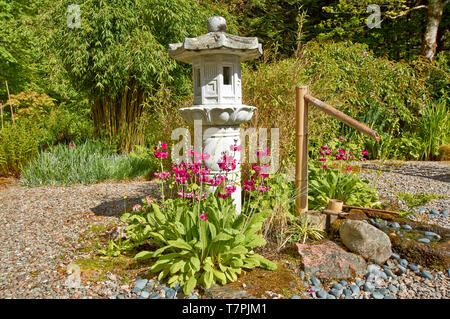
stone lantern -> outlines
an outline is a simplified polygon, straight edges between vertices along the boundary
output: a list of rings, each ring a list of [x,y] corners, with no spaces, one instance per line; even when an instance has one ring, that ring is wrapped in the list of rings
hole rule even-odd
[[[242,104],[241,81],[241,70],[240,63],[259,57],[262,53],[262,47],[256,37],[242,37],[226,33],[226,20],[222,17],[212,17],[208,19],[208,33],[195,38],[185,38],[183,43],[169,44],[169,55],[176,60],[193,64],[194,105],[180,109],[182,116],[191,125],[201,123],[202,127],[202,139],[203,147],[202,152],[210,155],[209,159],[205,160],[206,166],[210,169],[212,174],[217,174],[221,173],[217,163],[222,158],[224,153],[235,157],[238,163],[237,168],[227,176],[229,184],[236,185],[237,189],[232,195],[236,209],[236,213],[240,215],[241,207],[240,167],[240,153],[229,150],[231,145],[240,145],[240,124],[249,121],[252,117],[255,107]]]

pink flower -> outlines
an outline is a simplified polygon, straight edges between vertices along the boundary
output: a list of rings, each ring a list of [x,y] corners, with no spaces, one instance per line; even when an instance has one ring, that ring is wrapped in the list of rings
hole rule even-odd
[[[327,161],[326,160],[326,158],[318,158],[318,161],[323,162]]]
[[[161,148],[166,149],[167,149],[168,146],[167,143],[161,143]]]
[[[71,146],[69,147],[72,147],[73,149],[74,145],[73,143],[68,144]]]
[[[268,192],[270,188],[271,187],[262,184],[260,186],[259,184],[258,191],[258,192],[262,193],[264,192]]]
[[[344,142],[344,138],[340,137],[339,140],[340,142]]]
[[[346,170],[350,171],[351,169],[352,171],[352,167],[346,167]]]
[[[326,169],[327,167],[327,165],[323,165],[319,168]]]
[[[137,204],[133,206],[132,210],[136,212],[139,212],[142,208],[143,207],[139,204]]]
[[[328,150],[331,148],[327,145],[329,144],[325,145],[322,145],[321,148],[323,150]]]
[[[207,215],[208,214],[204,213],[199,216],[200,220],[205,221],[207,220]]]
[[[218,165],[220,169],[226,172],[232,171],[237,168],[236,160],[231,156],[224,154],[222,158],[218,163]]]
[[[242,150],[242,146],[238,145],[240,146],[236,145],[231,145],[230,148],[231,151],[240,151]]]
[[[361,159],[360,157],[360,161],[366,161],[366,158],[362,157]]]

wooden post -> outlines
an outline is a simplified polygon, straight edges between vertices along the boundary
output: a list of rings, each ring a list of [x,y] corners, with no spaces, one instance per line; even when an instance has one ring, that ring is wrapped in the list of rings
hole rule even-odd
[[[4,104],[0,103],[0,112],[1,122],[1,126],[2,130],[4,128],[3,115],[3,105]]]
[[[14,117],[13,108],[11,104],[10,97],[10,95],[7,81],[5,80],[7,92],[9,105],[10,105],[11,115],[12,120],[13,124],[14,125],[15,125],[15,121]]]
[[[308,209],[308,104],[304,97],[308,92],[308,86],[298,86],[296,89],[296,176],[295,180],[296,184],[296,214],[306,213]]]

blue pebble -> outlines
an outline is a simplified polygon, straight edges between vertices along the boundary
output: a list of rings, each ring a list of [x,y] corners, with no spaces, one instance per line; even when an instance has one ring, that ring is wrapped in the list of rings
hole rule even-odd
[[[196,295],[191,295],[193,296],[189,296],[188,299],[198,299],[198,296]]]
[[[449,215],[448,209],[443,209],[445,210],[442,210],[441,214],[445,217],[448,217]]]
[[[430,243],[430,240],[427,238],[421,238],[416,241],[420,242],[425,243]]]
[[[330,294],[336,297],[337,298],[338,298],[342,295],[343,291],[344,290],[340,289],[332,288],[330,292]]]
[[[400,224],[397,222],[393,222],[391,225],[391,226],[393,229],[397,229],[400,228]]]
[[[383,299],[384,297],[382,294],[377,291],[373,291],[371,294],[373,298],[378,299]]]
[[[395,299],[395,297],[391,296],[384,296],[384,299]]]
[[[314,286],[320,286],[321,284],[320,280],[315,277],[313,274],[311,277],[311,281]]]
[[[366,282],[363,286],[363,289],[368,292],[370,292],[374,291],[375,288],[374,287],[370,282]]]
[[[172,288],[178,292],[182,292],[182,290],[179,283],[175,283],[177,284]]]
[[[369,221],[373,224],[377,223],[376,222],[373,218],[369,218]]]
[[[409,264],[408,267],[409,268],[413,271],[415,272],[419,271],[419,267],[418,266],[413,264]]]
[[[356,286],[357,284],[359,288],[360,287],[364,285],[365,283],[365,281],[363,280],[356,279]]]
[[[349,296],[352,295],[352,291],[351,290],[346,288],[346,289],[343,290],[345,296]]]
[[[367,220],[363,220],[361,221],[368,224],[368,221]]]
[[[405,259],[400,259],[400,261],[399,261],[402,266],[406,267],[408,265],[408,261]]]
[[[419,211],[426,211],[426,208],[422,206],[419,206],[415,208]]]
[[[402,273],[406,273],[407,272],[406,268],[400,265],[397,265],[397,267],[401,272]]]
[[[440,212],[436,209],[432,209],[431,212],[432,215],[438,215],[439,213]]]
[[[135,287],[130,291],[133,293],[137,294],[141,292],[141,289],[137,287]]]
[[[311,289],[315,292],[319,291],[320,289],[321,291],[321,287],[319,286],[312,286]]]
[[[154,293],[150,295],[149,298],[150,299],[160,299],[161,296],[157,293]]]
[[[344,299],[352,299],[354,298],[350,295],[346,295]]]
[[[327,299],[335,299],[337,298],[333,295],[329,294],[327,295]]]
[[[125,298],[123,294],[120,294],[116,296],[116,299],[125,299]]]
[[[142,291],[140,297],[145,298],[145,299],[149,297],[149,295],[150,295],[148,291]]]
[[[176,293],[177,292],[173,289],[170,289],[166,290],[166,299],[173,299],[175,297]]]
[[[358,295],[360,294],[360,290],[358,286],[354,284],[352,284],[351,283],[350,288],[352,292],[352,294]]]
[[[343,290],[344,287],[340,284],[338,283],[334,283],[332,287],[334,289],[339,290]]]
[[[289,299],[301,299],[300,296],[296,295],[294,295]]]
[[[421,272],[421,275],[426,278],[430,280],[431,280],[435,277],[430,273],[426,270],[424,268]]]
[[[450,269],[447,269],[447,275],[450,276]]]
[[[396,277],[394,273],[389,269],[384,269],[384,273],[388,276],[394,278]]]
[[[137,289],[142,290],[144,288],[148,281],[147,279],[139,279],[141,280],[136,280],[135,283],[135,288],[139,288]]]
[[[305,278],[305,272],[304,271],[300,271],[299,275],[301,280],[304,280]]]
[[[411,226],[407,224],[403,224],[402,227],[404,230],[412,230],[412,227]]]
[[[327,299],[327,297],[328,293],[324,290],[323,289],[319,290],[316,294],[318,297],[319,298],[323,299]]]
[[[384,296],[385,295],[389,292],[388,291],[386,288],[379,288],[381,289],[377,289],[377,293],[378,292]]]
[[[396,253],[392,253],[391,257],[398,260],[399,258],[400,260],[400,256],[397,254]]]
[[[385,280],[389,279],[387,278],[387,274],[383,271],[379,273],[380,277]]]
[[[390,284],[388,288],[391,292],[395,294],[396,293],[398,292],[398,288],[392,284]]]
[[[340,283],[342,287],[346,287],[348,284],[346,280],[341,280]]]

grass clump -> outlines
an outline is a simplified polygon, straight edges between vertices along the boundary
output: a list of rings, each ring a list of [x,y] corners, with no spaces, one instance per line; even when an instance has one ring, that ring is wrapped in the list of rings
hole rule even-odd
[[[110,179],[122,180],[125,179],[131,179],[140,176],[147,175],[153,170],[155,166],[151,160],[134,156],[117,154],[111,146],[105,145],[98,141],[87,140],[85,143],[77,145],[72,144],[50,147],[48,151],[42,151],[23,169],[20,183],[24,186],[34,186],[47,185],[64,186],[76,184],[90,184]]]

